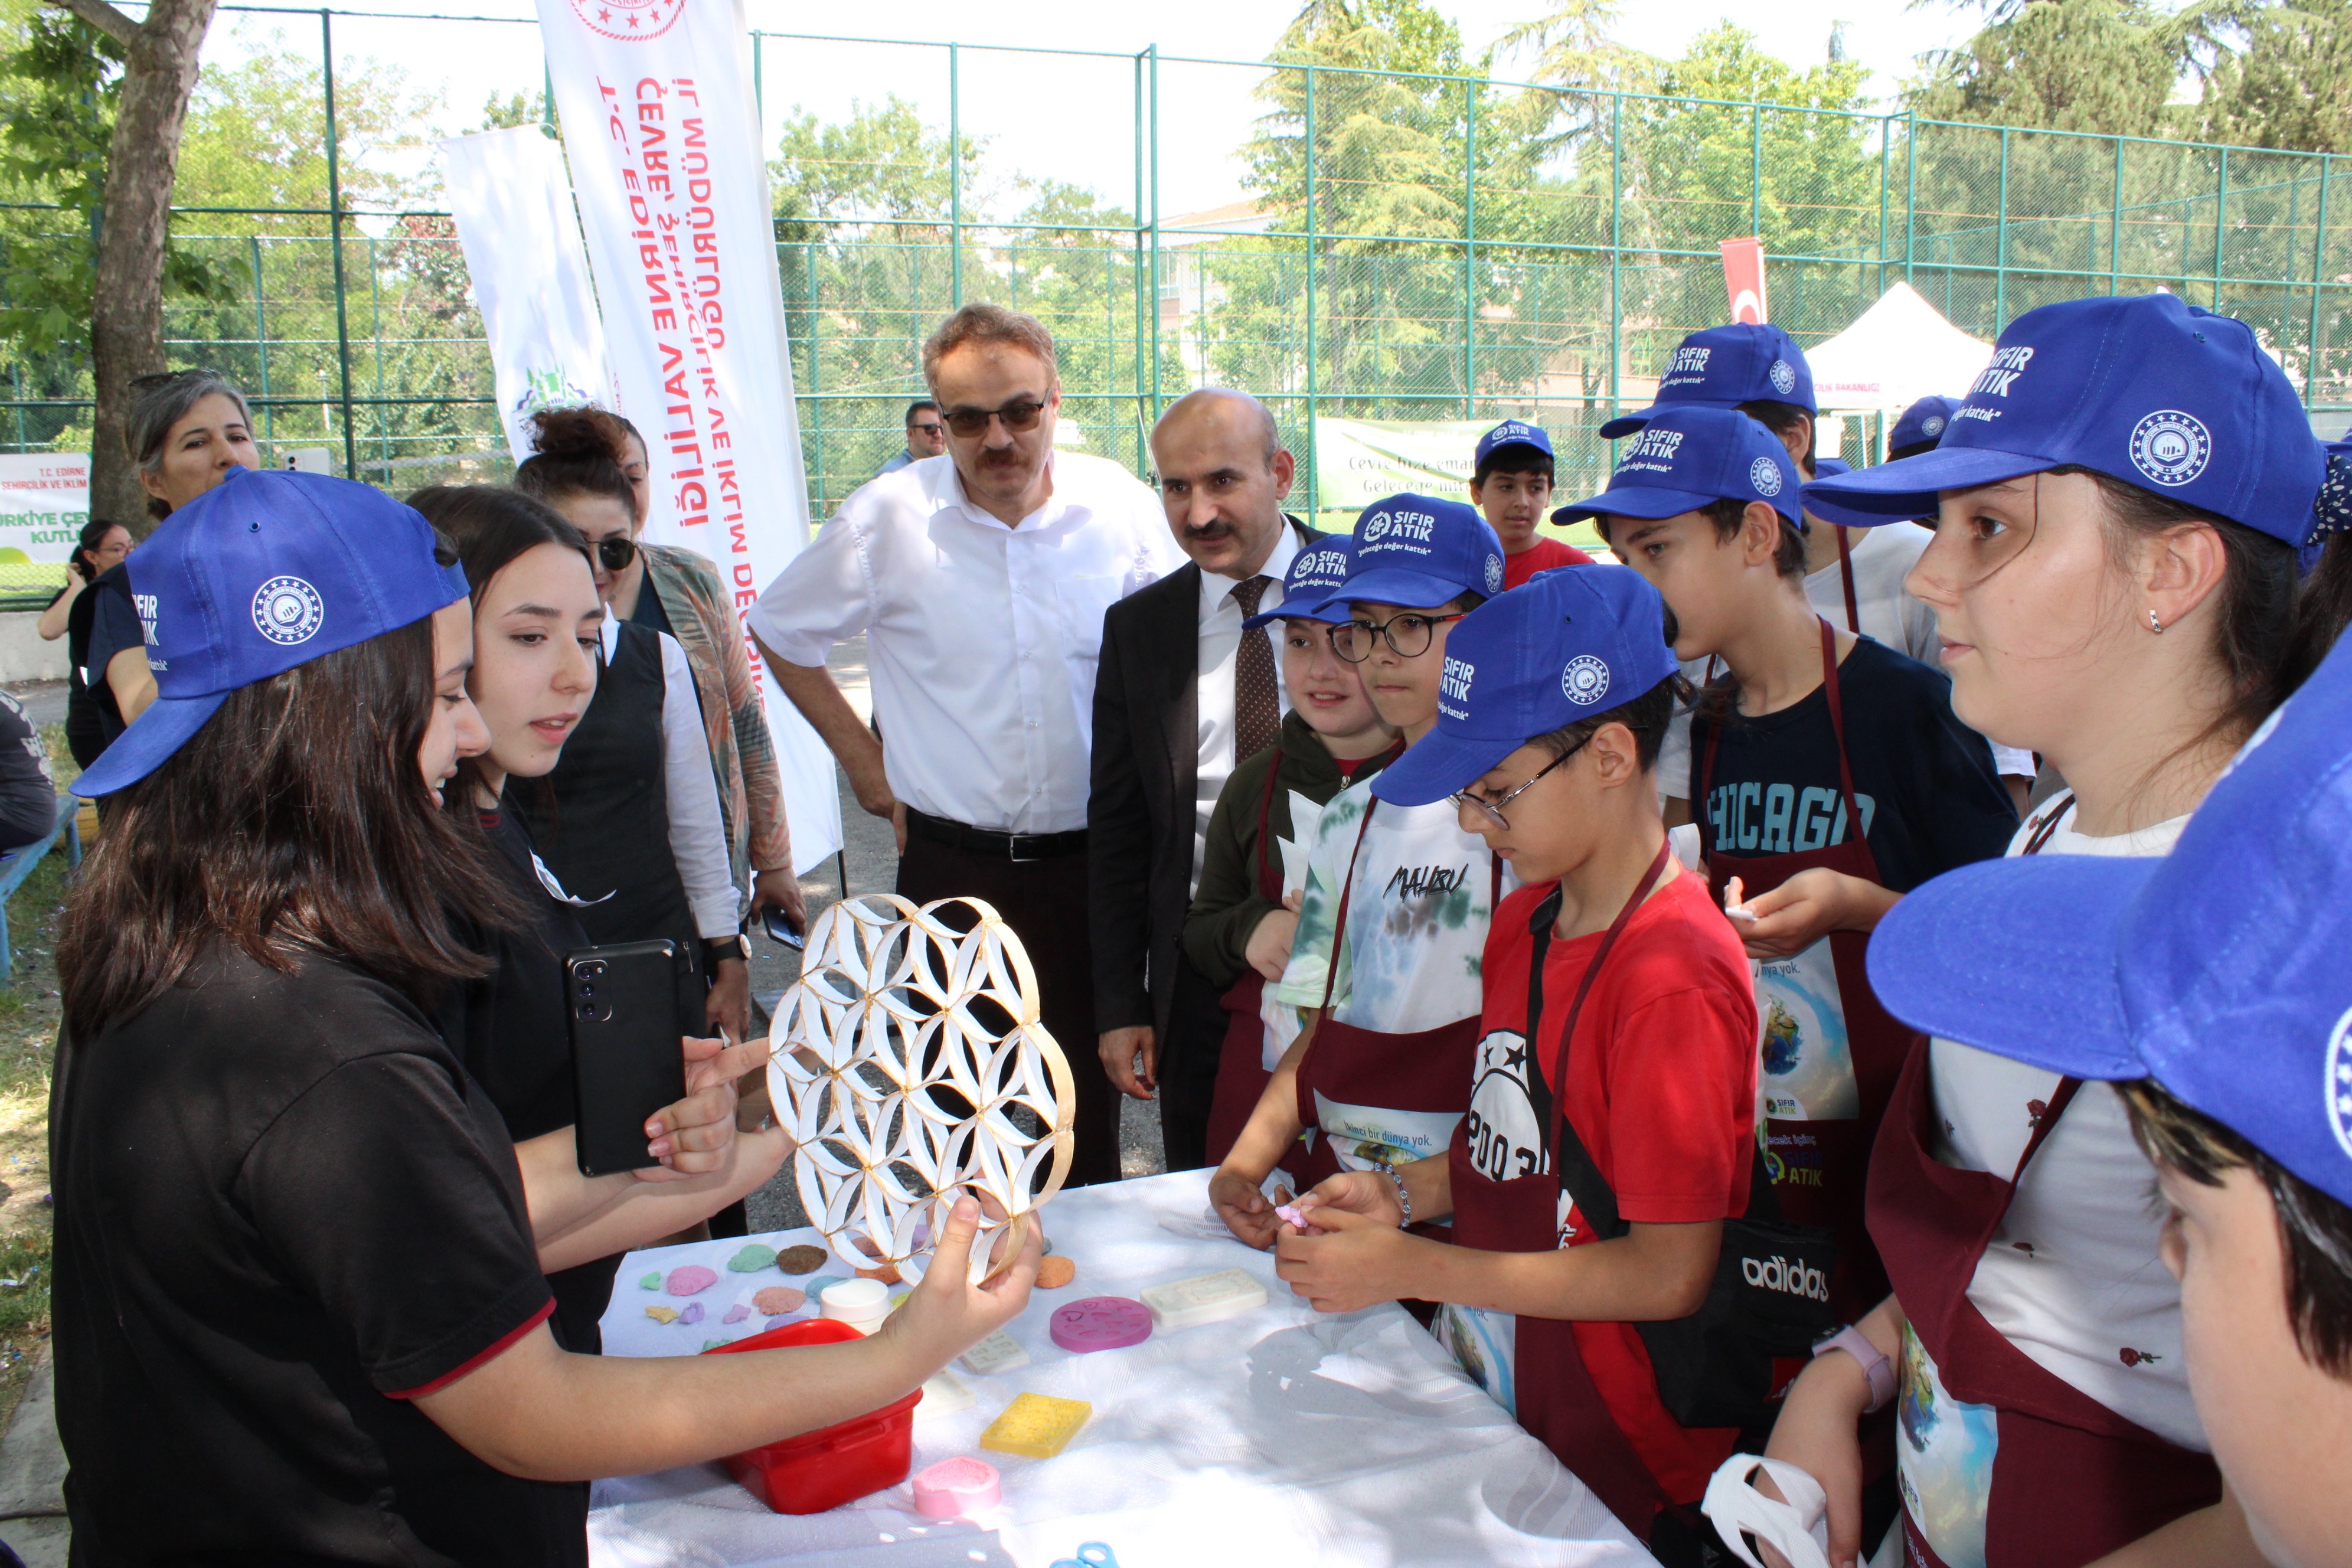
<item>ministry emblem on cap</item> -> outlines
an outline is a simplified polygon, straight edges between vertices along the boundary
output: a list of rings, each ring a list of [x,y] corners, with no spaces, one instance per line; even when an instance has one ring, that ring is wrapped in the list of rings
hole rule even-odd
[[[1776,358],[1768,372],[1770,384],[1775,389],[1784,395],[1792,393],[1796,384],[1796,374],[1792,366],[1784,359]]]
[[[1488,554],[1485,568],[1485,579],[1487,593],[1491,595],[1502,591],[1505,579],[1505,569],[1503,560],[1499,555]]]
[[[2135,468],[2154,482],[2169,488],[2189,484],[2203,472],[2211,455],[2212,440],[2203,422],[2180,410],[2164,409],[2147,415],[2134,429],[2130,440],[2130,456]]]
[[[273,642],[290,647],[308,641],[319,632],[324,621],[324,602],[313,585],[300,577],[281,575],[264,582],[255,595],[251,615],[257,630]]]
[[[2352,1156],[2352,1011],[2347,1011],[2336,1024],[2325,1058],[2325,1080],[2323,1086],[2330,1127],[2336,1139],[2347,1156]]]
[[[1946,427],[1947,420],[1941,416],[1931,416],[1922,423],[1921,428],[1924,435],[1931,437],[1939,436]]]
[[[1608,691],[1611,682],[1610,671],[1606,662],[1597,656],[1586,654],[1571,658],[1564,668],[1561,682],[1563,695],[1570,700],[1580,705],[1589,706],[1600,700]]]
[[[1782,489],[1783,479],[1779,465],[1769,458],[1759,457],[1750,465],[1749,477],[1755,489],[1765,497],[1776,496]]]

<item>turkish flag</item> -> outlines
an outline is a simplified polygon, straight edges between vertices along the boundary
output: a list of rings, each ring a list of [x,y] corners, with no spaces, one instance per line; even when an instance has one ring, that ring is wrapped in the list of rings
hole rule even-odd
[[[1759,236],[1719,240],[1732,321],[1761,324],[1769,320],[1763,246]]]

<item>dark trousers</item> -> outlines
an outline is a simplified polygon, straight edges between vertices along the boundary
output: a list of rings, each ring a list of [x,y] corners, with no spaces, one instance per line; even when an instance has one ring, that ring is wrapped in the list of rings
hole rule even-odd
[[[1041,1020],[1066,1058],[1076,1089],[1074,1159],[1066,1184],[1072,1187],[1120,1180],[1119,1097],[1102,1068],[1097,1047],[1088,921],[1087,858],[1083,852],[1024,862],[978,855],[910,834],[898,865],[897,892],[918,904],[958,896],[980,900],[992,906],[1021,939],[1039,987]]]
[[[1157,1044],[1157,1096],[1167,1171],[1196,1170],[1207,1164],[1207,1132],[1229,1014],[1222,1006],[1223,992],[1200,974],[1179,952],[1167,1036]]]

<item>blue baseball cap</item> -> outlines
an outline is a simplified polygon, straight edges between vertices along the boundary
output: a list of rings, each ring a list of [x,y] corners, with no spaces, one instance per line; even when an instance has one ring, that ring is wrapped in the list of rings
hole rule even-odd
[[[421,620],[468,595],[462,568],[436,563],[434,530],[420,513],[370,486],[310,472],[234,469],[221,484],[173,512],[126,563],[130,585],[144,630],[158,697],[71,787],[84,798],[106,795],[143,779],[196,733],[233,692],[320,657]]]
[[[2110,1081],[2152,1077],[2182,1101],[2231,1127],[2337,1201],[2352,1204],[2352,972],[2342,957],[2352,930],[2352,644],[2339,644],[2305,687],[2256,732],[2164,859],[2049,855],[1982,862],[1930,880],[1897,902],[1868,943],[1868,974],[1883,1005],[1913,1026],[2065,1075]]]
[[[2300,546],[2309,534],[2323,459],[2298,394],[2246,323],[2162,294],[2073,300],[2037,308],[2011,324],[1934,450],[1807,486],[1804,505],[1824,518],[1854,526],[1936,515],[1938,492],[2006,480],[2064,465],[2081,465]]]
[[[1649,520],[1676,516],[1726,500],[1763,500],[1796,527],[1805,526],[1798,506],[1800,472],[1780,438],[1751,416],[1732,410],[1687,405],[1657,410],[1638,438],[1625,449],[1605,492],[1553,510],[1550,520],[1559,524],[1610,514]]]
[[[1940,442],[1960,404],[1960,399],[1933,395],[1918,399],[1905,409],[1888,436],[1887,446],[1890,453],[1916,446],[1933,446]]]
[[[1645,694],[1679,668],[1664,637],[1663,599],[1641,574],[1620,567],[1546,571],[1481,606],[1454,626],[1446,641],[1436,726],[1374,779],[1373,793],[1381,799],[1409,806],[1429,804],[1464,788],[1527,742]]]
[[[1682,340],[1660,382],[1651,408],[1640,414],[1615,417],[1599,427],[1602,437],[1613,439],[1638,430],[1669,407],[1693,405],[1733,411],[1745,403],[1764,400],[1790,403],[1811,412],[1815,409],[1813,381],[1805,356],[1787,332],[1768,323],[1735,323],[1690,333]]]
[[[1501,448],[1513,446],[1523,446],[1534,448],[1549,459],[1554,455],[1548,433],[1538,426],[1515,419],[1502,422],[1482,435],[1476,446],[1473,468],[1484,466],[1493,453]]]
[[[1277,619],[1308,619],[1335,624],[1350,619],[1345,601],[1335,597],[1344,586],[1354,553],[1354,539],[1348,535],[1330,535],[1317,540],[1297,552],[1286,574],[1281,605],[1244,619],[1244,629],[1257,628]]]
[[[1817,477],[1831,477],[1852,472],[1852,465],[1840,458],[1832,457],[1816,457],[1815,461],[1815,470]]]
[[[1369,602],[1427,608],[1446,603],[1466,591],[1492,597],[1504,590],[1504,561],[1498,536],[1475,510],[1464,503],[1408,492],[1386,498],[1363,510],[1354,530],[1354,554],[1340,597],[1345,602]]]

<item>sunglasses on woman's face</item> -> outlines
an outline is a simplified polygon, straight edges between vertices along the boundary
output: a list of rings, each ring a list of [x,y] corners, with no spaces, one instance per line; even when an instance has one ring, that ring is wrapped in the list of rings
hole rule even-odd
[[[600,562],[608,572],[618,573],[627,570],[635,558],[638,548],[635,541],[624,536],[603,539],[596,542],[594,547]]]

